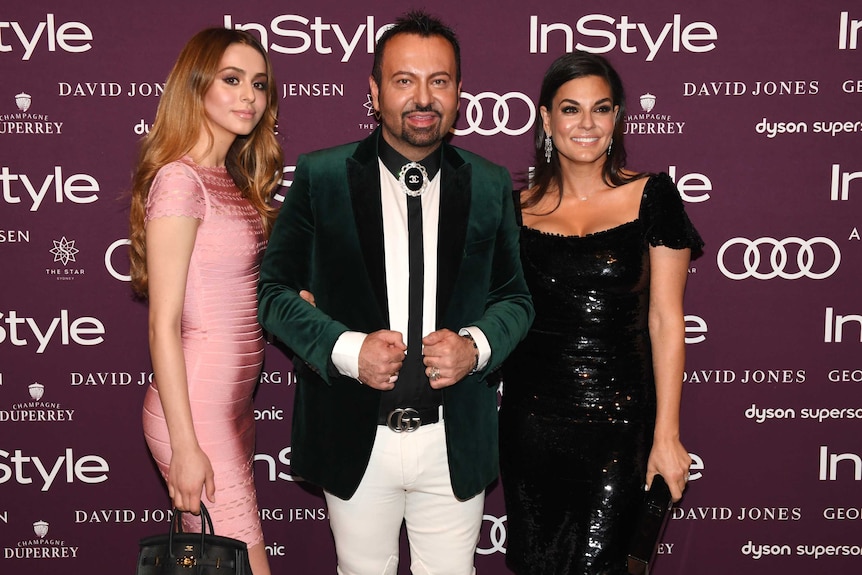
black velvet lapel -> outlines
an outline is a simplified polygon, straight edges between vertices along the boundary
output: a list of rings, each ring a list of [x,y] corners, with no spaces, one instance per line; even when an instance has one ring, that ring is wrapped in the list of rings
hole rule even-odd
[[[381,317],[389,325],[386,279],[383,223],[377,145],[377,137],[371,136],[360,143],[353,155],[346,162],[353,212],[368,276],[376,298]],[[438,233],[437,327],[446,310],[454,289],[462,260],[470,211],[472,169],[453,148],[444,143],[441,171],[441,191]]]
[[[354,218],[369,279],[375,295],[379,311],[385,326],[389,324],[385,268],[384,237],[379,170],[377,155],[377,137],[373,135],[361,142],[351,158],[346,159],[347,171]]]
[[[441,328],[440,321],[445,315],[461,265],[470,211],[472,166],[464,162],[456,150],[444,143],[443,158],[441,169],[441,193],[438,232],[437,329]]]

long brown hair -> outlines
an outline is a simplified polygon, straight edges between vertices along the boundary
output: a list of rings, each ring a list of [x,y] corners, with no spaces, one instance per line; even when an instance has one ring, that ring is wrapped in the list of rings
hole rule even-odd
[[[562,55],[550,65],[543,79],[536,108],[544,107],[551,111],[553,104],[553,100],[561,86],[571,80],[588,76],[596,76],[606,81],[611,91],[612,106],[618,107],[617,120],[614,127],[611,150],[604,163],[601,175],[606,185],[616,187],[645,176],[647,174],[627,174],[623,169],[626,164],[627,155],[624,144],[625,118],[626,109],[624,88],[619,75],[606,59],[601,56],[581,51],[576,51]],[[556,191],[559,195],[558,205],[562,198],[562,182],[560,161],[556,148],[552,150],[550,161],[545,158],[544,140],[546,136],[541,115],[537,114],[534,129],[535,141],[534,170],[529,183],[531,193],[523,195],[522,208],[529,208],[538,204],[546,194]]]
[[[141,144],[137,166],[132,180],[130,222],[130,253],[132,288],[139,297],[146,298],[148,290],[145,227],[146,205],[150,187],[159,169],[187,154],[197,142],[203,125],[212,143],[213,136],[205,120],[204,96],[212,84],[224,52],[232,44],[248,45],[258,51],[265,59],[267,78],[267,104],[263,116],[253,131],[246,136],[238,136],[230,147],[225,160],[227,170],[245,198],[249,200],[261,216],[266,235],[270,230],[277,211],[269,203],[271,194],[281,177],[283,166],[282,150],[275,136],[278,107],[278,100],[272,66],[265,50],[254,36],[245,31],[211,27],[196,34],[184,47],[167,79],[152,128]]]

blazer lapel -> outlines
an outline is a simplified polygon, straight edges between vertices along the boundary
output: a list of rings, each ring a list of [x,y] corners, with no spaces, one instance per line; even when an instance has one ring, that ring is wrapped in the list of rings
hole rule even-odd
[[[437,325],[441,329],[440,321],[445,315],[461,265],[470,211],[471,195],[472,166],[464,161],[454,148],[443,143],[443,159],[441,167],[441,193],[438,235]]]
[[[389,322],[385,270],[384,238],[379,169],[377,159],[377,140],[378,130],[359,144],[352,157],[346,159],[346,164],[350,196],[360,245],[369,279],[373,290],[380,314],[387,326]]]

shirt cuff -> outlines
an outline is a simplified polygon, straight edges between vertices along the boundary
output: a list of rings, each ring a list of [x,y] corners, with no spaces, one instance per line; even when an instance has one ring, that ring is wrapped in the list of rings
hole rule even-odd
[[[331,356],[332,361],[339,373],[358,380],[359,376],[358,369],[359,353],[367,334],[361,332],[347,331],[339,336],[333,348]]]
[[[476,371],[480,371],[486,367],[491,357],[491,350],[489,342],[483,332],[477,326],[469,326],[459,330],[459,335],[471,335],[478,349],[479,354],[479,358]]]

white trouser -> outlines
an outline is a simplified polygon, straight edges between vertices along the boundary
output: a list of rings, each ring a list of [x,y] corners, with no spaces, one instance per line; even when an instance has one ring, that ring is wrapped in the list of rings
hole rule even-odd
[[[368,467],[356,492],[348,501],[325,492],[329,516],[336,547],[339,575],[396,575],[398,563],[400,530],[403,520],[406,524],[411,556],[411,570],[414,575],[471,575],[475,573],[474,558],[480,531],[484,506],[484,492],[464,502],[454,496],[449,476],[444,425],[443,421],[423,426],[412,432],[397,433],[384,426],[379,426]]]

